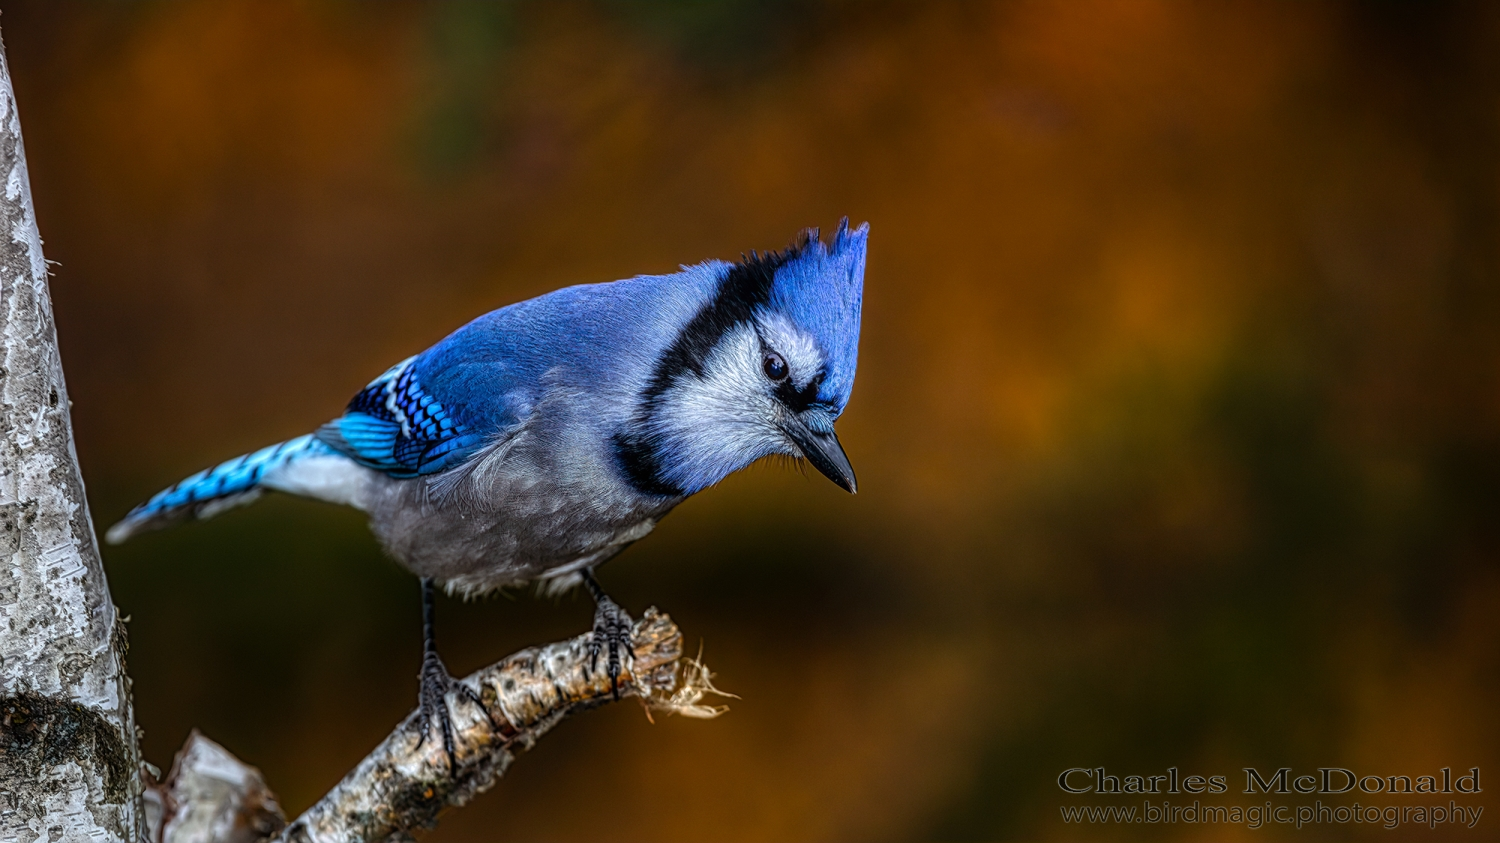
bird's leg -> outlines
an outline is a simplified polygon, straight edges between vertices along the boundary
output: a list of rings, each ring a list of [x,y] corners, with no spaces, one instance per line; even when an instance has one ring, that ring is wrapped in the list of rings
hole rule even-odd
[[[621,650],[633,662],[634,656],[631,639],[632,619],[623,609],[606,595],[589,569],[583,569],[582,576],[596,604],[594,624],[589,647],[589,671],[596,669],[601,650],[606,652],[606,670],[611,682],[611,689],[615,700],[619,699],[619,686],[618,681],[622,668]]]
[[[446,698],[450,690],[457,691],[460,698],[470,701],[478,707],[496,733],[502,732],[478,696],[469,687],[458,682],[449,674],[435,648],[434,597],[434,583],[432,577],[422,577],[421,581],[423,608],[423,631],[424,653],[419,679],[420,738],[417,745],[420,749],[427,737],[435,719],[441,728],[444,749],[450,764],[450,775],[457,775],[457,767],[451,717]]]

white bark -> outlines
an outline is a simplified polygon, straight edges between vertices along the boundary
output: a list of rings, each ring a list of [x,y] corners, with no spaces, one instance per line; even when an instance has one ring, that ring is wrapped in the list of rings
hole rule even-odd
[[[164,843],[256,843],[278,832],[286,825],[283,813],[259,770],[240,761],[218,744],[204,737],[195,728],[176,758],[166,783],[146,788],[145,811],[149,840]]]
[[[414,833],[433,827],[442,811],[461,806],[499,781],[518,754],[530,749],[548,730],[565,718],[616,698],[600,664],[590,670],[589,633],[567,641],[524,650],[459,681],[482,702],[483,711],[453,691],[446,698],[453,716],[456,769],[451,769],[437,728],[414,712],[332,790],[280,833],[276,843],[370,843],[374,841],[409,840]],[[668,616],[652,608],[632,627],[632,659],[618,686],[618,698],[636,697],[650,710],[701,718],[715,718],[723,709],[700,702],[707,695],[732,696],[714,689],[709,672],[697,659],[683,658],[681,633]]]
[[[569,640],[522,650],[457,682],[480,701],[450,690],[447,701],[452,713],[455,769],[451,768],[437,725],[413,712],[325,797],[287,826],[275,799],[258,770],[241,762],[223,748],[194,731],[179,754],[165,783],[149,785],[145,799],[149,839],[155,843],[258,843],[275,834],[275,843],[368,843],[409,840],[414,834],[433,827],[442,812],[461,806],[496,783],[513,761],[565,717],[610,702],[616,696],[604,671],[591,667],[590,633]],[[619,699],[636,697],[648,710],[699,718],[716,718],[725,708],[702,703],[707,695],[732,696],[714,688],[709,671],[699,660],[682,656],[682,634],[668,616],[651,607],[631,629],[631,658],[617,688]]]
[[[0,45],[0,176],[4,176],[4,193],[0,200],[0,557],[0,808],[0,840],[23,843],[141,839],[139,761],[135,727],[124,663],[125,637],[107,586],[73,444],[68,401],[58,349],[40,237],[37,228],[11,76]]]

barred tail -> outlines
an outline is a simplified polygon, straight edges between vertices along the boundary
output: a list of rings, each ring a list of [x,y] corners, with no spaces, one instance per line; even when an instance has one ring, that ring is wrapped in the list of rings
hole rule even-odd
[[[304,435],[239,457],[187,477],[134,508],[127,516],[108,530],[106,540],[112,544],[118,544],[140,532],[164,527],[189,517],[208,518],[232,507],[252,502],[270,485],[268,475],[308,457],[339,455],[312,435]]]

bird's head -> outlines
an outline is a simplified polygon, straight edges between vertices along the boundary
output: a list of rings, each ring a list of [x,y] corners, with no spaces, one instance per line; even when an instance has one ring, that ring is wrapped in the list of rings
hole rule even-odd
[[[660,494],[691,494],[765,456],[784,454],[804,459],[849,493],[856,491],[855,475],[833,427],[849,401],[855,375],[868,225],[851,230],[845,219],[827,246],[812,229],[785,251],[747,257],[738,264],[713,263],[701,268],[718,274],[713,298],[701,307],[662,355],[642,396],[634,433],[619,439],[621,458],[637,487]]]

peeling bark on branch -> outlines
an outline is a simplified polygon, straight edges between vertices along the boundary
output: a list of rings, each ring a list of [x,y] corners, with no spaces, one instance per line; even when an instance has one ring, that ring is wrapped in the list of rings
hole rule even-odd
[[[194,730],[177,755],[166,782],[148,786],[145,796],[145,815],[150,841],[162,843],[255,843],[277,833],[286,825],[284,815],[259,770],[240,761],[222,747]]]
[[[0,557],[0,813],[0,841],[140,840],[138,742],[123,659],[125,649],[123,629],[110,598],[73,445],[69,409],[14,94],[7,61],[0,46],[0,172],[5,182],[0,202]]]
[[[451,692],[447,700],[454,717],[456,770],[452,772],[435,724],[421,723],[415,711],[321,800],[288,827],[259,771],[239,761],[218,745],[194,731],[178,756],[166,783],[150,787],[146,798],[150,840],[160,843],[253,843],[279,830],[278,843],[344,843],[409,839],[414,832],[432,828],[443,811],[462,806],[497,782],[515,758],[565,717],[615,699],[603,670],[587,670],[589,634],[566,641],[523,650],[460,681],[482,700],[483,712]],[[668,616],[651,607],[632,629],[633,663],[621,679],[619,698],[637,697],[647,709],[698,718],[717,717],[725,708],[701,704],[706,695],[730,696],[713,687],[710,674],[700,661],[682,656],[682,634]]]
[[[283,831],[278,841],[322,843],[400,839],[433,826],[442,810],[463,805],[505,774],[511,762],[566,716],[613,700],[609,680],[602,670],[587,671],[589,634],[568,641],[522,651],[460,680],[483,701],[485,714],[451,692],[447,700],[454,719],[457,770],[452,772],[437,730],[422,740],[424,728],[415,712],[326,796]],[[682,658],[682,635],[670,618],[652,607],[632,629],[634,664],[621,679],[620,697],[637,696],[648,708],[695,717],[716,717],[723,709],[699,704],[705,694],[717,694],[704,667],[695,660]]]

